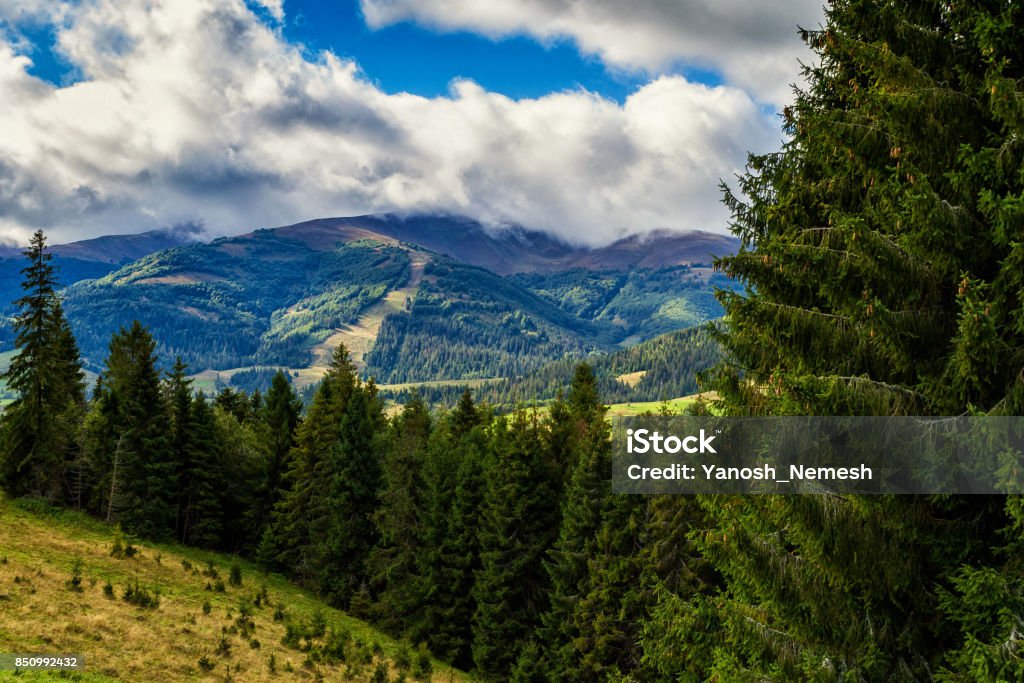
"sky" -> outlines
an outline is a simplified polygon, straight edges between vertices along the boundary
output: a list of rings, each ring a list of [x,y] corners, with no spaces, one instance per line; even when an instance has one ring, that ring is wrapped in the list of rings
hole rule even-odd
[[[181,225],[200,225],[209,237],[323,217],[389,212],[462,214],[497,228],[513,224],[543,230],[572,243],[596,245],[655,230],[728,230],[718,183],[741,171],[747,154],[777,150],[782,138],[778,116],[810,55],[797,36],[797,26],[816,27],[823,20],[819,0],[754,3],[738,0],[270,0],[0,0],[0,227],[0,241],[22,241],[40,227],[56,242]]]

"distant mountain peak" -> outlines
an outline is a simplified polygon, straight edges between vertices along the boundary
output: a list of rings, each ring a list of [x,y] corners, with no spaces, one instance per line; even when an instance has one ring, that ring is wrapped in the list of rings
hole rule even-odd
[[[118,265],[130,262],[160,250],[180,246],[198,241],[200,230],[198,226],[188,224],[167,228],[163,228],[135,234],[110,235],[64,244],[52,245],[51,252],[58,256]]]
[[[683,232],[658,231],[626,237],[604,247],[590,248],[570,245],[544,232],[520,226],[489,228],[474,220],[459,216],[383,214],[316,219],[274,229],[275,234],[300,241],[315,250],[331,250],[338,243],[370,238],[382,241],[412,244],[503,275],[525,272],[547,273],[582,268],[597,270],[628,270],[638,267],[657,268],[678,265],[707,264],[713,257],[733,253],[738,247],[738,241],[731,237],[701,231]]]

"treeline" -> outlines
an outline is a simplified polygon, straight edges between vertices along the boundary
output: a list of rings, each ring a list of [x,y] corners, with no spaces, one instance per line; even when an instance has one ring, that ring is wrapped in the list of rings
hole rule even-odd
[[[476,399],[504,411],[536,401],[546,401],[568,392],[575,366],[584,359],[592,367],[602,400],[611,403],[660,401],[690,395],[700,391],[699,376],[721,360],[719,344],[709,328],[702,326],[673,332],[609,354],[570,357],[548,363],[524,376],[485,383],[473,389]],[[423,385],[411,388],[381,390],[382,396],[404,405],[415,393],[430,405],[454,406],[467,386],[454,383],[448,385]],[[623,381],[618,377],[639,372],[644,374],[634,383]]]

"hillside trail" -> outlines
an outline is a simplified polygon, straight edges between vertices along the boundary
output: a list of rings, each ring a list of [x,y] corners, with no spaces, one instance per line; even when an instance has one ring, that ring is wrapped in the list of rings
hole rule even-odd
[[[410,252],[411,273],[408,281],[400,288],[392,290],[379,301],[366,308],[354,324],[340,326],[323,342],[312,348],[313,360],[310,370],[319,370],[321,375],[329,365],[333,352],[341,343],[345,344],[356,367],[361,371],[365,368],[366,357],[378,335],[384,318],[390,314],[406,311],[406,302],[414,297],[417,289],[423,278],[424,268],[429,259],[429,255],[419,252]]]

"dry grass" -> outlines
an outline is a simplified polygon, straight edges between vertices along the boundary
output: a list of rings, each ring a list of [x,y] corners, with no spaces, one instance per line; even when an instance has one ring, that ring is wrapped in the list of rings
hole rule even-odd
[[[622,374],[616,377],[616,380],[632,388],[635,388],[647,373],[647,369],[635,372]]]
[[[323,605],[312,595],[277,576],[262,574],[255,566],[242,561],[242,586],[230,586],[229,571],[235,558],[172,545],[134,543],[140,552],[130,560],[110,557],[114,530],[78,513],[51,510],[0,498],[0,653],[79,654],[85,657],[87,675],[75,679],[86,681],[145,681],[149,683],[185,680],[285,681],[292,680],[369,680],[378,661],[388,661],[393,679],[396,672],[393,661],[401,645],[358,620]],[[273,619],[277,606],[283,606],[289,623],[305,623],[319,610],[329,627],[349,634],[345,664],[307,663],[307,653],[284,645],[285,622]],[[124,589],[137,581],[141,586],[159,593],[159,606],[155,609],[138,608],[122,600]],[[249,638],[239,632],[237,622],[242,604],[249,604],[255,629]],[[470,678],[433,661],[434,680],[466,681]],[[76,559],[82,566],[81,593],[67,588]],[[217,582],[202,572],[212,562],[225,586],[224,593],[206,589]],[[255,596],[265,590],[268,600],[252,608]],[[228,655],[216,652],[223,637],[230,647]],[[204,672],[199,663],[204,656],[215,668]],[[114,586],[112,598],[103,593],[108,581]],[[276,661],[276,675],[269,670],[271,654]],[[47,680],[46,674],[19,680]],[[208,614],[203,613],[206,601],[211,606]]]

